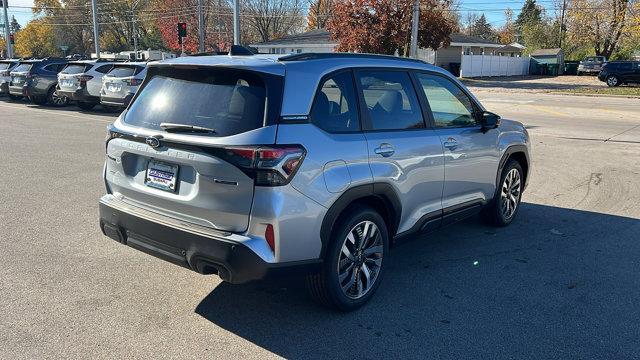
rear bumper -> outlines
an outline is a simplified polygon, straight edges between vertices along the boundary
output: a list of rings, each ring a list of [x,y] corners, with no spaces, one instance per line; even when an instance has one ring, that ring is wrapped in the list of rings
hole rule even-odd
[[[100,201],[100,228],[105,235],[119,242],[154,256],[203,274],[217,274],[224,280],[231,283],[243,283],[268,277],[293,273],[300,274],[310,273],[319,269],[320,260],[279,263],[269,263],[264,260],[250,248],[241,242],[238,235],[222,232],[164,217],[127,204],[117,199],[112,195],[104,195]]]
[[[86,89],[80,89],[73,91],[67,91],[58,89],[57,92],[58,94],[66,97],[73,101],[85,102],[96,103],[100,103],[100,98],[96,96],[90,96]]]
[[[111,97],[101,96],[100,99],[100,103],[104,105],[122,107],[127,107],[130,102],[134,95],[135,94],[129,94],[123,98],[117,97]]]
[[[19,86],[8,86],[8,90],[10,95],[21,96],[28,96],[26,91],[26,87],[25,87],[21,85]]]

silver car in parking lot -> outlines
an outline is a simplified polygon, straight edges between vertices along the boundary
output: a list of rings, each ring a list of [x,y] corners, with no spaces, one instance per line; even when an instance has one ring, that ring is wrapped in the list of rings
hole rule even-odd
[[[489,112],[456,78],[442,69],[416,60],[368,54],[298,54],[285,56],[235,55],[233,47],[230,56],[183,57],[149,65],[146,79],[128,107],[108,130],[104,176],[106,194],[100,200],[100,226],[103,233],[118,242],[204,274],[217,274],[226,282],[241,283],[285,272],[304,274],[311,294],[322,303],[344,310],[354,310],[370,299],[381,282],[392,242],[428,232],[480,212],[491,225],[506,226],[515,219],[531,171],[529,135],[523,125]]]
[[[80,108],[84,110],[90,110],[96,105],[100,103],[100,94],[102,86],[102,80],[103,76],[112,70],[116,62],[101,60],[103,59],[94,59],[92,60],[84,60],[69,62],[58,75],[58,94],[68,97],[70,100],[75,101]]]
[[[100,94],[100,103],[105,106],[116,108],[123,108],[127,106],[135,94],[146,74],[147,62],[131,62],[129,63],[115,64],[112,68],[102,79],[102,84]]]

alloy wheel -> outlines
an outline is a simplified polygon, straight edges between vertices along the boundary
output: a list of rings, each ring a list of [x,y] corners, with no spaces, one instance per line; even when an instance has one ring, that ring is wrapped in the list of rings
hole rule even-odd
[[[377,279],[381,268],[384,249],[383,239],[376,224],[371,221],[362,221],[352,228],[344,240],[338,260],[338,273],[339,285],[346,296],[352,299],[358,299],[363,297],[371,290]]]
[[[521,177],[520,173],[517,169],[513,168],[507,174],[503,183],[501,191],[501,211],[504,218],[509,220],[514,215],[520,200],[521,192]]]
[[[51,99],[54,105],[59,106],[65,105],[67,101],[68,101],[66,97],[62,96],[59,96],[55,90],[52,94]]]
[[[607,80],[607,84],[610,86],[616,86],[618,84],[618,80],[617,77],[613,76],[610,76]]]

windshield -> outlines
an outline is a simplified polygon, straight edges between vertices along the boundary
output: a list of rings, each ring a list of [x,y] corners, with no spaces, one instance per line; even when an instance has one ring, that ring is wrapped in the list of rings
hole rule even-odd
[[[133,76],[138,73],[142,68],[138,66],[115,66],[107,75],[107,76],[120,78],[125,77],[129,77]]]
[[[26,72],[30,70],[32,66],[32,64],[28,63],[23,63],[21,64],[20,64],[11,71],[14,72]]]
[[[78,74],[83,73],[87,71],[91,68],[92,65],[88,64],[68,64],[61,72],[61,73],[66,74]]]
[[[252,130],[263,126],[264,119],[266,91],[264,82],[260,77],[252,73],[233,70],[222,71],[174,69],[166,76],[154,75],[141,90],[129,109],[124,120],[128,124],[162,131],[161,123],[166,123],[204,127],[214,129],[213,136],[228,136]]]

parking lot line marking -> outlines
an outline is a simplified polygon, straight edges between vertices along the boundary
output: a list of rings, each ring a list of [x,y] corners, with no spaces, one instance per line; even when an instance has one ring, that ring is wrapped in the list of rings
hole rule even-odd
[[[0,107],[12,108],[17,109],[23,110],[34,111],[50,114],[61,115],[61,113],[67,116],[81,119],[89,121],[94,121],[92,120],[108,123],[112,123],[115,119],[111,120],[107,120],[89,115],[82,115],[84,116],[74,114],[67,112],[60,112],[34,108],[28,107],[13,106],[4,104],[0,104]]]

